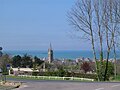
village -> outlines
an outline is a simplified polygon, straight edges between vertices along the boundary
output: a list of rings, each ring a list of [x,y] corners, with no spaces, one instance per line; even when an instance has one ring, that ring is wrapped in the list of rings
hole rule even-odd
[[[48,50],[48,58],[44,59],[45,58],[41,59],[37,57],[38,56],[32,57],[26,54],[23,56],[17,55],[12,57],[12,58],[8,55],[1,55],[1,60],[3,59],[7,60],[8,58],[8,61],[4,62],[1,61],[1,66],[2,66],[7,69],[3,72],[7,74],[5,75],[20,76],[24,75],[33,76],[50,76],[67,77],[73,77],[88,78],[95,79],[96,81],[97,76],[96,74],[95,61],[89,58],[76,58],[76,60],[66,59],[61,60],[59,59],[54,59],[54,52],[53,52],[51,44]],[[113,67],[114,69],[114,60],[110,59],[109,61],[110,67],[112,67],[111,71],[109,72],[112,74],[114,74]],[[117,63],[118,69],[117,67],[117,72],[119,72],[119,63],[120,65],[119,59]],[[3,73],[1,68],[1,74]],[[2,54],[2,51],[1,52]],[[99,60],[98,61],[99,63]]]

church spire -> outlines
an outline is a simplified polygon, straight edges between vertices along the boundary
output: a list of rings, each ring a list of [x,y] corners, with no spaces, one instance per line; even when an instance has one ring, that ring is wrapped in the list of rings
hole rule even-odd
[[[53,52],[51,43],[50,42],[50,46],[48,50],[48,61],[50,64],[53,60]]]
[[[52,46],[50,42],[50,50],[52,50]]]

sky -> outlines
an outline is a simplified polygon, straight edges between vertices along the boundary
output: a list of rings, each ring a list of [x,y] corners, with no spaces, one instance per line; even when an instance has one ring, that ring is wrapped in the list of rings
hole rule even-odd
[[[0,46],[2,46],[4,50],[47,50],[49,47],[50,43],[51,43],[54,50],[88,50],[90,47],[90,45],[82,40],[78,39],[75,34],[78,33],[73,30],[73,29],[69,24],[68,18],[67,16],[67,12],[69,12],[74,5],[76,0],[0,0]]]

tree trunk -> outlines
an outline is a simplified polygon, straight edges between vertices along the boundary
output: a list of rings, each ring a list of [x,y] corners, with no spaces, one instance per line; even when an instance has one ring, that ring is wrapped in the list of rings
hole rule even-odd
[[[115,42],[113,41],[114,42],[113,45],[114,57],[114,78],[116,79],[117,72],[116,59],[116,51]]]

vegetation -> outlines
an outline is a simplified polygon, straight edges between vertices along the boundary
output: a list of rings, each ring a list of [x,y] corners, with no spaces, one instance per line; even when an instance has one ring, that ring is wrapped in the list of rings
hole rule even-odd
[[[65,65],[53,64],[45,63],[45,69],[48,71],[42,72],[44,71],[37,72],[33,72],[32,75],[35,76],[51,76],[66,77],[73,77],[88,78],[95,79],[95,80],[97,79],[97,75],[95,73],[94,75],[95,69],[95,63],[89,62],[85,62],[81,63],[81,62],[75,65]],[[19,64],[20,67],[24,65],[26,66],[27,65],[28,65],[34,68],[34,70],[35,70],[41,67],[42,69],[43,67],[44,66],[40,67],[42,66],[39,67],[39,65],[40,65],[44,62],[42,61],[37,57],[36,58],[35,56],[33,61],[32,58],[30,56],[26,55],[25,55],[22,57],[17,55],[18,56],[14,56],[13,59],[14,60],[18,60],[18,62],[15,62],[16,63],[20,63],[20,59],[21,61],[23,57],[24,58],[25,58],[29,61],[32,60],[31,64],[29,65],[30,64],[26,62],[26,65],[24,63],[23,65]],[[106,81],[107,79],[108,81],[111,76],[113,77],[114,71],[114,66],[112,62],[108,62],[108,69]],[[103,63],[102,70],[101,72],[105,72],[106,62],[105,60]],[[82,70],[85,72],[83,73],[81,72],[77,73],[73,71],[76,70],[80,70],[78,71]],[[94,74],[88,74],[86,73],[90,71],[94,72],[92,73]],[[101,62],[99,60],[97,63],[99,67]],[[14,68],[14,61],[12,61]],[[24,62],[25,60],[23,58]],[[18,67],[17,65],[16,67]]]
[[[93,81],[93,79],[89,79],[85,78],[87,79],[84,78],[84,79],[73,77],[64,77],[50,76],[7,76],[7,78],[11,78],[18,79],[22,80],[20,79],[29,80],[66,80],[79,81]]]
[[[3,77],[2,75],[2,81],[5,81],[6,83],[6,76],[8,73],[7,65],[11,63],[11,59],[9,55],[5,54],[4,56],[3,54],[0,58],[0,68],[2,69],[2,73]]]
[[[44,62],[37,57],[35,56],[33,59],[32,57],[27,55],[21,56],[17,55],[12,58],[8,55],[3,55],[0,59],[0,67],[1,67],[3,71],[3,75],[9,74],[8,73],[8,71],[6,66],[7,64],[11,64],[12,66],[16,68],[21,67],[25,67],[26,69],[26,66],[30,68],[34,68],[33,72],[32,75],[35,76],[50,76],[65,77],[73,77],[84,78],[88,78],[97,80],[97,74],[95,74],[95,63],[91,62],[82,62],[76,63],[76,65],[73,64],[69,65],[68,64],[70,63],[58,64],[59,63],[55,64],[51,64],[47,63],[46,64],[45,68],[47,71],[34,72],[34,70],[38,69],[40,68],[42,63]],[[106,80],[109,80],[112,76],[113,78],[114,72],[114,63],[110,62],[108,62],[108,70]],[[103,61],[103,66],[101,67],[103,67],[101,72],[105,72],[106,62],[107,61]],[[99,61],[97,61],[98,66],[100,66],[101,62]],[[90,74],[86,73],[88,72],[90,71],[94,72]],[[7,79],[4,76],[3,80]],[[77,70],[79,70],[79,72],[74,72]],[[84,73],[80,71],[81,70],[85,71],[84,72]],[[119,64],[118,65],[119,67]]]
[[[106,80],[108,80],[112,77],[114,77],[114,63],[110,62],[108,62],[108,70],[107,73]],[[100,79],[102,79],[104,75],[103,73],[105,72],[106,64],[107,62],[105,61],[101,62],[104,64],[103,65],[101,71],[101,77],[99,76]],[[100,63],[102,63],[99,61],[97,62],[98,66],[100,66]],[[100,68],[101,67],[99,67],[99,68]],[[103,74],[103,75],[102,76],[102,74]]]
[[[33,68],[33,71],[37,69],[38,69],[38,67],[44,62],[37,57],[36,56],[33,58],[30,56],[26,54],[25,55],[21,57],[20,55],[14,56],[13,58],[6,54],[4,56],[3,54],[0,58],[0,68],[2,69],[2,73],[3,77],[2,75],[2,80],[6,82],[6,75],[8,75],[8,72],[7,65],[12,66],[14,68],[20,68],[18,67],[23,68],[29,67],[27,68]]]
[[[81,33],[80,35],[83,35],[83,37],[81,37],[90,41],[93,53],[94,59],[96,63],[96,70],[98,78],[98,80],[103,81],[107,80],[107,78],[109,62],[108,60],[109,60],[110,53],[113,49],[114,53],[114,59],[116,63],[116,47],[118,44],[118,38],[120,38],[120,34],[119,36],[120,30],[120,23],[119,25],[120,19],[120,0],[78,0],[75,5],[68,14],[69,22],[70,20],[70,25],[72,25],[75,29]],[[97,60],[96,53],[99,49],[99,58],[100,62],[101,63],[97,64]],[[116,64],[115,62],[114,67],[115,73],[114,73],[116,76]],[[104,57],[106,61],[105,65],[103,65],[103,61]],[[104,56],[104,52],[105,50],[106,56]],[[103,46],[106,47],[104,51],[104,49]],[[103,66],[104,68],[104,73],[103,70]]]
[[[117,75],[115,79],[113,80],[117,81],[120,81],[120,75]]]
[[[63,70],[57,70],[59,71],[54,71],[50,72],[52,71],[40,72],[41,73],[37,72],[35,72],[37,73],[33,75],[36,76],[52,76],[65,77],[72,77],[85,78],[93,79],[97,80],[97,75],[95,74],[90,74],[80,73],[70,72]]]
[[[81,66],[81,69],[84,70],[85,73],[88,73],[86,72],[91,71],[91,68],[89,62],[83,62]]]
[[[27,67],[36,69],[37,67],[43,63],[43,61],[41,60],[36,56],[33,58],[30,56],[26,54],[25,55],[21,57],[20,55],[15,56],[12,58],[12,62],[11,63],[13,68],[19,68],[17,67],[26,68]]]

